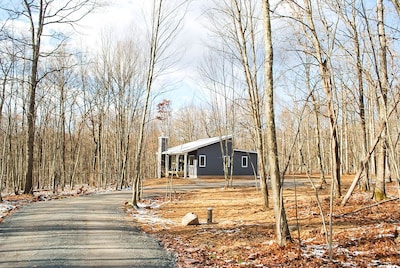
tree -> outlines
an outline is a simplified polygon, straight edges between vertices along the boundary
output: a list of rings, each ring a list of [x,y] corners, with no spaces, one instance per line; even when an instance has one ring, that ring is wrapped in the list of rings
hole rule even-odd
[[[260,179],[265,208],[269,208],[269,200],[267,182],[267,178],[265,138],[263,134],[264,129],[262,91],[260,86],[262,77],[260,71],[262,64],[259,45],[261,37],[259,29],[260,27],[257,19],[261,14],[257,13],[259,9],[259,4],[255,1],[232,0],[230,1],[213,1],[216,6],[211,18],[213,27],[212,31],[217,37],[221,47],[216,46],[212,48],[217,54],[224,59],[218,66],[221,70],[225,61],[231,62],[233,71],[229,70],[234,79],[229,85],[231,91],[236,91],[237,99],[244,98],[247,102],[241,108],[249,112],[252,123],[252,130],[256,148],[259,158],[258,172]],[[227,85],[226,80],[218,82],[222,87]],[[242,94],[239,89],[244,91]],[[233,83],[237,84],[235,87]]]
[[[265,72],[266,118],[266,129],[268,161],[270,170],[272,194],[273,194],[273,198],[276,232],[276,240],[279,245],[284,245],[292,240],[289,229],[284,206],[280,172],[279,169],[279,164],[277,142],[275,124],[273,77],[273,51],[271,31],[270,6],[269,0],[263,0],[263,14],[265,42],[265,64],[264,68]]]
[[[169,119],[171,115],[171,101],[166,99],[164,99],[159,103],[157,105],[157,114],[156,118],[160,121],[161,127],[161,132],[164,136],[166,134],[165,130],[169,129]]]
[[[386,127],[387,121],[387,97],[389,86],[388,80],[387,53],[387,47],[385,30],[384,21],[384,9],[383,0],[377,0],[377,27],[379,39],[379,50],[378,54],[379,60],[379,68],[377,64],[378,72],[377,70],[378,80],[378,87],[380,91],[380,97],[378,103],[379,111],[379,115],[380,121],[385,123],[385,125],[381,135],[381,139],[378,146],[378,154],[377,175],[377,179],[375,188],[374,197],[376,201],[380,201],[386,198],[386,191],[385,186],[386,172],[387,150],[386,151],[387,143],[387,131]]]
[[[166,71],[175,62],[169,53],[168,49],[182,26],[182,23],[185,12],[180,14],[180,8],[185,8],[187,1],[175,2],[171,9],[167,9],[167,3],[163,0],[154,0],[152,6],[152,10],[149,33],[149,47],[145,78],[146,76],[145,93],[139,126],[134,163],[134,170],[132,201],[133,206],[137,206],[137,202],[140,196],[140,191],[142,154],[144,142],[144,135],[147,119],[150,100],[154,85],[154,80],[160,75],[162,71]]]
[[[6,96],[6,90],[9,82],[9,78],[13,69],[15,62],[15,54],[10,52],[9,46],[6,44],[5,46],[0,48],[0,78],[1,76],[0,85],[0,126],[2,126],[3,113],[3,109],[5,104]],[[1,164],[0,171],[0,202],[2,202],[3,179],[5,177],[6,165],[7,160],[6,159],[6,153],[5,148],[6,150],[5,142],[6,136],[4,133],[4,139],[2,151],[0,157]],[[0,36],[2,36],[3,30],[3,24],[0,28]]]
[[[209,99],[208,104],[210,108],[208,117],[211,123],[211,127],[214,131],[216,133],[211,136],[217,135],[220,137],[233,134],[235,133],[235,119],[236,111],[235,99],[237,98],[236,87],[237,80],[234,74],[236,68],[231,56],[225,52],[226,48],[222,46],[219,50],[214,47],[209,52],[209,56],[206,57],[201,67],[201,79],[204,83],[204,87],[208,89],[209,93]],[[230,140],[226,139],[225,141],[220,143],[221,156],[223,155],[223,163],[225,183],[225,188],[232,187],[233,179],[232,175],[233,169],[233,163],[234,151],[228,153],[226,149]],[[235,140],[233,139],[233,144]]]
[[[30,68],[29,81],[26,81],[29,86],[29,106],[27,115],[28,127],[28,152],[27,169],[25,181],[24,193],[29,194],[33,194],[33,180],[34,158],[36,111],[36,93],[42,78],[53,70],[49,70],[42,73],[40,72],[46,68],[41,68],[42,63],[41,59],[54,55],[55,51],[66,41],[66,37],[60,33],[52,33],[53,26],[62,25],[72,26],[78,22],[98,6],[96,0],[81,0],[57,2],[53,0],[23,0],[21,6],[4,7],[11,15],[14,20],[20,20],[29,26],[29,38],[15,36],[11,37],[18,43],[28,45],[30,49],[29,62],[30,60]],[[56,43],[54,47],[47,52],[41,47],[45,38],[50,38],[52,42]]]
[[[305,8],[306,18],[308,22],[307,28],[309,29],[311,42],[314,49],[314,56],[318,62],[319,69],[322,81],[322,86],[327,98],[328,114],[330,126],[331,136],[332,174],[332,182],[335,187],[335,194],[338,198],[341,196],[340,173],[339,140],[337,130],[337,112],[335,108],[334,101],[332,66],[330,60],[330,59],[333,48],[332,46],[328,52],[324,52],[320,39],[318,36],[313,17],[313,7],[310,0],[305,0]],[[330,26],[324,23],[324,24],[328,33]],[[333,34],[336,32],[333,28]]]
[[[359,11],[356,6],[356,1],[354,0],[349,3],[350,12],[343,8],[343,3],[337,2],[335,9],[337,13],[347,25],[349,33],[351,37],[353,45],[354,55],[347,48],[343,47],[344,51],[349,53],[350,57],[354,58],[356,73],[357,82],[355,86],[357,89],[358,98],[357,99],[358,113],[360,118],[361,136],[361,141],[364,155],[368,153],[368,142],[366,122],[366,111],[365,98],[364,79],[362,61],[361,40],[357,23],[357,16]],[[365,175],[361,184],[361,188],[365,191],[369,189],[369,170],[368,163],[365,163],[366,166],[363,169]]]
[[[399,16],[400,16],[400,1],[398,0],[391,0]]]

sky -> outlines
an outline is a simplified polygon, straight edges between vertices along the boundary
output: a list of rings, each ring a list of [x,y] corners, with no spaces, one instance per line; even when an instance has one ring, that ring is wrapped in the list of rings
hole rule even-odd
[[[165,99],[172,100],[172,108],[175,109],[198,102],[198,100],[203,98],[202,90],[198,82],[196,82],[198,74],[197,69],[205,52],[204,40],[207,38],[207,32],[204,27],[205,17],[202,13],[208,0],[192,0],[189,6],[183,23],[183,27],[177,38],[173,44],[181,57],[177,63],[173,67],[172,71],[160,78],[162,84],[169,83],[172,89],[157,98],[160,100]],[[104,7],[89,15],[81,22],[76,35],[73,40],[77,45],[86,48],[90,51],[98,47],[100,33],[105,30],[110,29],[114,34],[122,36],[127,34],[129,27],[143,27],[142,31],[145,32],[146,25],[143,17],[150,12],[151,4],[154,1],[145,0],[111,0],[108,6]]]

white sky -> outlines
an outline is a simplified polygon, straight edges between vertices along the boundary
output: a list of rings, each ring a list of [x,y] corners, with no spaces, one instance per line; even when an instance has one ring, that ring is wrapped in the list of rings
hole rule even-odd
[[[205,51],[203,41],[208,35],[203,24],[206,19],[202,15],[204,6],[209,0],[193,0],[190,5],[183,24],[183,28],[174,44],[180,52],[182,57],[177,65],[175,65],[173,72],[168,74],[166,79],[171,82],[174,90],[164,94],[160,99],[171,99],[173,109],[195,102],[201,95],[202,90],[196,82],[197,68],[204,52]],[[145,32],[144,13],[149,14],[151,5],[153,1],[147,0],[111,0],[107,6],[86,17],[80,24],[83,26],[79,28],[80,35],[73,41],[78,43],[77,45],[91,50],[97,48],[100,38],[100,32],[110,30],[117,36],[121,36],[126,35],[130,27],[143,27],[143,32]]]

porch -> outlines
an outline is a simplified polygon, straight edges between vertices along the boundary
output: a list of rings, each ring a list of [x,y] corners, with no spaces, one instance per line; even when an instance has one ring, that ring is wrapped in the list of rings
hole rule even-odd
[[[195,155],[190,155],[187,153],[183,154],[172,154],[174,155],[165,154],[165,173],[169,176],[173,176],[187,178],[197,178],[197,160],[195,159]]]

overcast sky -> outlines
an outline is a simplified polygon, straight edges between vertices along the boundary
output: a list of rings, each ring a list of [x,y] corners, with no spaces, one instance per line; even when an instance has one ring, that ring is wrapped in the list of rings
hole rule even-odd
[[[173,45],[177,47],[181,56],[179,63],[174,66],[174,71],[164,78],[170,81],[174,90],[167,93],[160,98],[164,98],[172,100],[172,105],[175,109],[193,102],[198,102],[199,98],[202,98],[201,89],[196,81],[197,69],[200,61],[205,52],[204,43],[204,39],[207,38],[207,31],[204,26],[205,20],[203,12],[208,0],[192,0],[184,20],[183,28]],[[88,49],[89,51],[98,47],[101,32],[110,30],[117,36],[128,35],[131,27],[142,27],[144,33],[146,25],[143,17],[150,12],[151,5],[153,1],[145,0],[111,0],[107,6],[86,17],[80,24],[83,26],[78,29],[81,34],[76,36],[73,40],[77,45]]]

